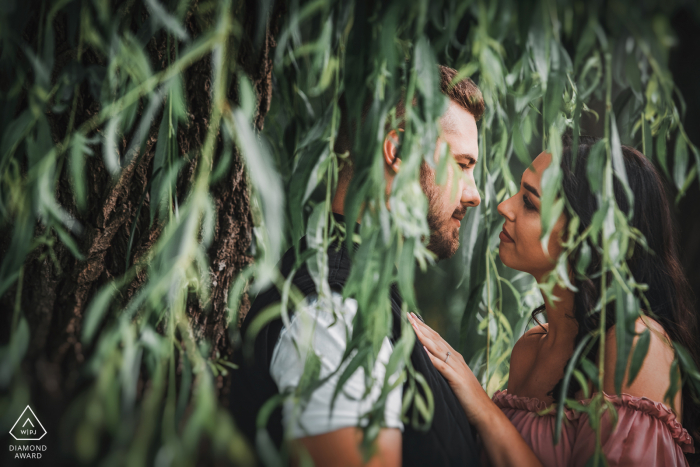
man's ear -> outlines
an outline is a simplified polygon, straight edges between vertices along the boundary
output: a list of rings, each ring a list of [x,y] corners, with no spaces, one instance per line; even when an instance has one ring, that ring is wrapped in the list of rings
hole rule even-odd
[[[391,130],[385,138],[383,146],[383,155],[384,161],[387,167],[395,172],[399,171],[401,160],[398,156],[399,138],[395,130]]]

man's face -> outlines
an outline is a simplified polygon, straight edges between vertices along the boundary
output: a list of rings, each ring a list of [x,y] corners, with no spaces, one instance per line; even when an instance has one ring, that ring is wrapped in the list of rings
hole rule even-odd
[[[461,171],[455,174],[452,165],[448,166],[447,182],[443,185],[436,185],[435,172],[425,161],[420,167],[420,183],[428,199],[428,222],[431,233],[428,249],[435,253],[439,259],[449,258],[454,254],[459,246],[459,227],[468,207],[479,206],[480,198],[474,179],[473,171],[478,158],[478,132],[474,116],[451,100],[449,107],[441,119],[441,136],[438,138],[434,155],[436,164],[441,153],[442,144],[447,143],[449,155],[454,158]]]

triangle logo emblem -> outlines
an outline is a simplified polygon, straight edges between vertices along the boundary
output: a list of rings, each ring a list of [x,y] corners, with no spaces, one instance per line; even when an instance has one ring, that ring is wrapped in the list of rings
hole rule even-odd
[[[9,433],[18,441],[22,440],[37,441],[44,437],[47,432],[32,410],[28,405],[14,424]]]

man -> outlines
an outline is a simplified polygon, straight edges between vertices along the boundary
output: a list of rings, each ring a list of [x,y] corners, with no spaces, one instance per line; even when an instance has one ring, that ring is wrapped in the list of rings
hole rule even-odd
[[[273,412],[266,426],[274,443],[280,445],[284,427],[294,440],[293,447],[303,447],[317,465],[360,465],[364,462],[359,448],[362,432],[358,427],[361,417],[379,397],[380,387],[366,388],[361,368],[345,383],[331,411],[331,402],[336,384],[342,371],[332,374],[341,363],[358,303],[350,297],[344,301],[340,293],[351,267],[348,253],[343,248],[328,249],[329,284],[334,291],[329,299],[319,300],[311,277],[303,265],[293,276],[293,282],[306,298],[306,305],[293,314],[286,328],[278,318],[262,328],[256,337],[253,364],[246,364],[240,353],[236,359],[242,369],[233,373],[231,406],[236,420],[251,439],[256,436],[255,422],[260,407],[275,394],[292,391],[299,384],[305,361],[297,344],[313,328],[313,334],[305,339],[320,358],[320,378],[330,377],[315,391],[302,409],[290,402]],[[436,184],[434,171],[426,162],[421,165],[420,182],[429,202],[428,221],[431,233],[428,248],[440,258],[452,257],[459,245],[459,227],[468,207],[478,206],[480,199],[472,173],[478,158],[478,135],[476,123],[485,109],[480,91],[470,79],[463,80],[451,86],[456,70],[440,66],[441,89],[450,99],[448,108],[440,120],[441,131],[435,149],[436,160],[444,141],[462,173],[448,172],[447,184],[440,186]],[[396,389],[386,398],[385,425],[379,433],[375,452],[368,465],[478,465],[479,454],[475,442],[475,434],[449,385],[433,366],[417,340],[410,357],[413,367],[424,376],[435,398],[434,417],[429,429],[423,432],[401,421],[402,387]],[[396,324],[401,318],[401,297],[392,289],[392,312],[395,325],[393,339],[384,338],[373,373],[376,381],[382,381],[394,340],[398,338]],[[382,150],[388,196],[401,163],[398,153],[396,132],[392,130],[386,135]],[[343,217],[345,197],[352,178],[352,165],[348,164],[342,169],[332,205],[336,221],[347,222]],[[244,337],[249,325],[262,310],[281,299],[275,288],[259,294],[242,326]],[[335,150],[341,153],[350,149],[350,130],[342,124]],[[286,278],[295,262],[293,251],[288,251],[282,260],[280,270]],[[259,435],[256,441],[259,452],[264,455],[264,440]],[[406,110],[399,104],[396,109],[396,118],[401,118]],[[336,319],[330,309],[341,310],[342,319]],[[316,326],[303,326],[304,321],[313,321]]]

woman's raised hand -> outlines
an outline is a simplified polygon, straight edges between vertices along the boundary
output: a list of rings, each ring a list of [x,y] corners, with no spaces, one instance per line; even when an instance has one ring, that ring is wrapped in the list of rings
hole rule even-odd
[[[511,422],[491,400],[465,362],[461,354],[457,352],[438,334],[413,315],[409,313],[408,317],[419,339],[423,344],[434,366],[446,379],[460,402],[470,422],[475,426],[481,437],[490,465],[497,467],[509,467],[513,466],[524,467],[538,467],[542,465]]]
[[[408,317],[419,339],[423,345],[436,369],[445,377],[461,404],[470,422],[478,426],[484,413],[484,408],[490,405],[490,399],[464,360],[461,354],[453,349],[442,337],[410,312]]]

